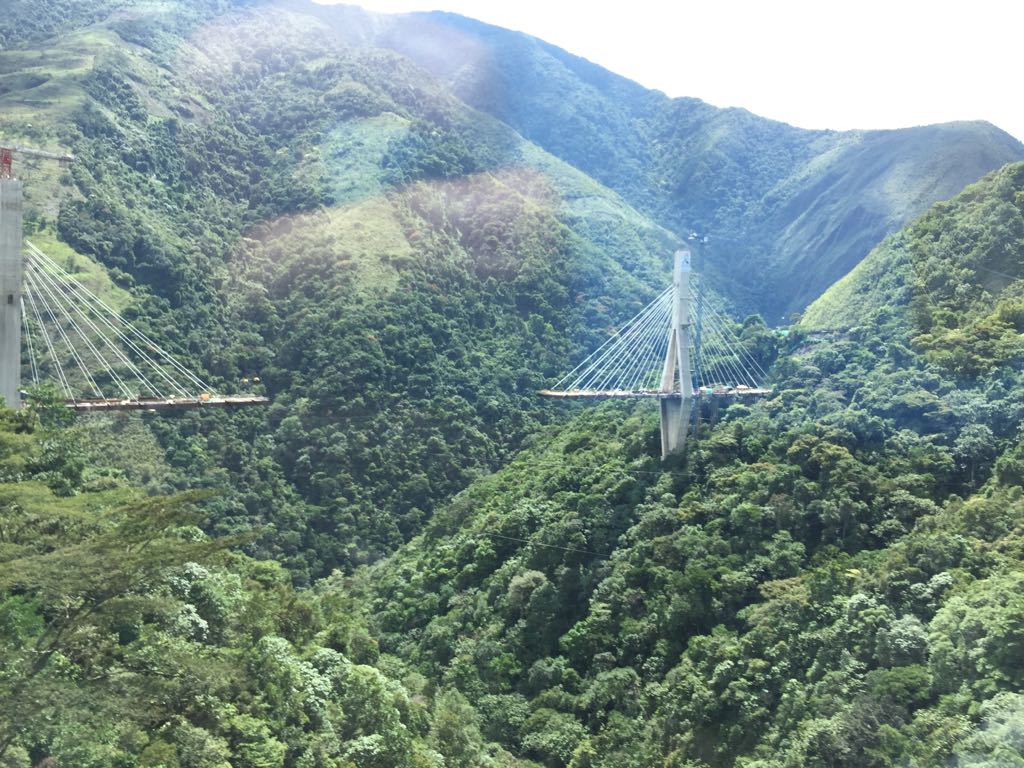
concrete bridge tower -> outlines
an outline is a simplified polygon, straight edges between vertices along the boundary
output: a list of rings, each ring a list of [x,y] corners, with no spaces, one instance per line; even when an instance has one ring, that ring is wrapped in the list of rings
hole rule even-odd
[[[673,284],[673,305],[668,347],[663,368],[660,390],[662,458],[683,451],[687,435],[694,395],[690,351],[690,292],[691,254],[687,249],[675,252]]]
[[[0,178],[0,397],[7,407],[16,408],[20,406],[22,272],[22,226],[23,206],[22,181],[10,178]]]

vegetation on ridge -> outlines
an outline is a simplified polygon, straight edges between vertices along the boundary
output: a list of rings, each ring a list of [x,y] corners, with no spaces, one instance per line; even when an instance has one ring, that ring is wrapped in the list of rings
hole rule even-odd
[[[48,754],[77,765],[324,766],[458,765],[631,766],[978,765],[1022,755],[1011,731],[1021,712],[1019,664],[1024,451],[1019,434],[1024,377],[1018,356],[981,375],[957,375],[914,345],[914,329],[894,304],[848,334],[794,328],[775,366],[775,395],[752,407],[733,405],[715,425],[706,424],[686,455],[663,465],[657,458],[657,417],[642,404],[579,409],[569,425],[547,427],[499,473],[478,480],[429,519],[423,532],[391,557],[347,579],[337,575],[297,593],[277,565],[230,553],[193,527],[180,502],[142,501],[89,478],[72,433],[52,425],[44,439],[30,412],[7,419],[5,494],[2,629],[9,637],[5,760],[19,767]],[[124,503],[155,522],[144,529],[155,557],[140,564],[111,550],[113,542],[132,542]],[[943,209],[952,239],[975,200],[1018,176],[1012,167]],[[48,695],[25,702],[24,669],[35,648],[55,648],[32,677]],[[745,344],[763,345],[762,326],[753,321],[740,330]],[[80,605],[82,618],[64,630],[66,605]],[[78,494],[62,501],[31,481]],[[221,515],[215,498],[203,503],[204,514]],[[1021,276],[995,296],[1013,295]],[[962,297],[978,286],[964,281]]]
[[[497,475],[472,485],[427,524],[424,534],[372,569],[372,623],[383,651],[411,661],[426,676],[456,685],[481,713],[483,734],[547,766],[803,766],[980,765],[1024,755],[1009,726],[1021,713],[1020,676],[1014,661],[1024,614],[1019,597],[1024,469],[1020,429],[1024,388],[1022,334],[1014,329],[1000,359],[967,369],[936,353],[911,317],[923,305],[941,307],[949,327],[977,328],[977,320],[1012,302],[1024,280],[1021,268],[1024,176],[1011,165],[938,208],[898,237],[905,242],[926,231],[931,242],[961,245],[930,252],[924,274],[945,276],[940,283],[918,285],[917,302],[897,293],[877,307],[839,288],[822,303],[840,313],[861,312],[862,324],[845,332],[794,327],[774,374],[775,395],[751,408],[736,405],[692,444],[684,460],[658,464],[654,414],[643,407],[599,407],[534,442]],[[966,268],[965,253],[1001,255],[1002,283]]]

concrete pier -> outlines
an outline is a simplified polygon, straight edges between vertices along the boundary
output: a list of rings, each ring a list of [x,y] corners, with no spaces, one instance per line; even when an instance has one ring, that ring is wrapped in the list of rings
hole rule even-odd
[[[22,239],[23,196],[21,180],[1,179],[0,184],[0,397],[8,407],[17,408],[20,404],[21,354]]]
[[[692,383],[690,351],[690,330],[691,326],[689,284],[691,269],[691,256],[690,251],[683,250],[675,252],[673,281],[674,291],[674,300],[667,354],[664,363],[660,390],[664,395],[674,394],[678,380],[679,398],[665,398],[661,400],[661,428],[662,458],[682,451],[685,444],[694,394]]]

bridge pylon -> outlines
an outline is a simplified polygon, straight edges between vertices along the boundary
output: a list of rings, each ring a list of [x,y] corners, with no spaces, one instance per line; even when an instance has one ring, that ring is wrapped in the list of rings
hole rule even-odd
[[[682,451],[685,445],[694,397],[690,342],[691,325],[690,296],[691,253],[687,250],[678,250],[674,256],[672,319],[668,332],[668,342],[659,389],[660,399],[662,459]]]
[[[0,178],[0,400],[10,408],[18,408],[20,403],[21,363],[21,309],[23,272],[22,249],[22,231],[23,205],[22,182],[16,179]]]
[[[760,383],[768,375],[733,330],[733,322],[723,308],[717,308],[702,287],[696,297],[696,320],[690,315],[694,297],[691,288],[691,254],[687,249],[674,253],[673,282],[642,310],[612,333],[607,340],[550,388],[540,390],[540,396],[555,398],[590,398],[657,399],[660,405],[662,458],[681,452],[685,447],[692,415],[699,414],[698,399],[708,398],[713,404],[722,399],[755,399],[772,393]]]

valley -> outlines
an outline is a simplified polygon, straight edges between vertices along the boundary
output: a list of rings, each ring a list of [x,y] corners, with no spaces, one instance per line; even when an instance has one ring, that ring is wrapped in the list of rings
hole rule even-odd
[[[889,131],[809,131],[649,90],[535,38],[448,14],[373,15],[355,7],[237,0],[14,3],[0,25],[0,143],[73,152],[71,169],[25,159],[25,235],[220,392],[267,395],[264,409],[71,416],[54,387],[37,388],[32,406],[0,414],[0,766],[203,768],[626,767],[989,765],[1024,755],[1014,730],[1024,707],[1020,672],[1024,368],[1024,145],[989,123],[959,123]],[[767,370],[770,394],[703,420],[683,453],[661,460],[657,406],[646,402],[565,403],[538,397],[670,284],[672,252],[689,247],[737,345]]]

